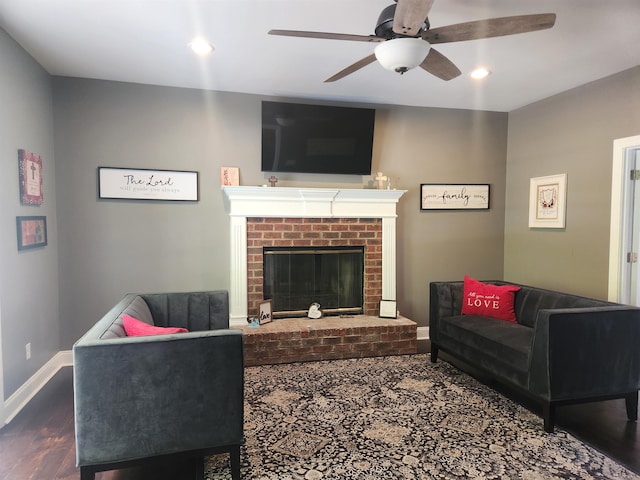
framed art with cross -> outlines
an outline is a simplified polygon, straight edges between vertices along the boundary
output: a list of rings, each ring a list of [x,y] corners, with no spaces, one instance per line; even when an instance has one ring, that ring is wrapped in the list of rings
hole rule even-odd
[[[26,205],[41,205],[43,202],[43,187],[42,160],[40,155],[28,151],[24,149],[18,150],[19,166],[20,192],[21,204]]]

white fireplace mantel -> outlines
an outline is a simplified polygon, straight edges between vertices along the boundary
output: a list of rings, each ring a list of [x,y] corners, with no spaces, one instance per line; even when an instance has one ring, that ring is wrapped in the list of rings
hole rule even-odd
[[[396,217],[396,205],[399,199],[406,191],[402,190],[350,189],[335,189],[313,188],[224,186],[223,190],[229,202],[228,211],[230,216],[259,217],[344,217],[373,218]]]
[[[235,326],[245,324],[248,311],[247,298],[247,217],[344,218],[382,218],[382,295],[384,300],[396,300],[396,206],[405,190],[349,189],[229,186],[223,186],[226,205],[231,220],[230,243],[230,325]]]

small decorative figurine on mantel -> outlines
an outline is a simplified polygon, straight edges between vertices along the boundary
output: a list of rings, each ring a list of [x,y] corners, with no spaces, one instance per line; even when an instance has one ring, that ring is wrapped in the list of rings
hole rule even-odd
[[[268,180],[270,187],[275,187],[277,182],[278,182],[278,178],[273,175],[272,175]]]
[[[323,314],[322,313],[320,304],[316,302],[315,302],[310,305],[308,312],[308,318],[313,319],[317,319],[321,318]]]
[[[247,317],[247,321],[249,329],[250,328],[259,328],[260,324],[259,319],[256,317]]]
[[[386,183],[388,179],[389,178],[382,173],[384,172],[377,172],[375,179],[377,183],[377,188],[380,189],[385,189],[386,187]]]

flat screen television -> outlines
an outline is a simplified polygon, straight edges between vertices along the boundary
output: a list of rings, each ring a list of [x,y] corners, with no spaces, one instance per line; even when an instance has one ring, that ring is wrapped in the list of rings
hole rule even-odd
[[[262,101],[262,172],[281,172],[370,175],[371,171],[375,110],[366,108],[330,106]]]

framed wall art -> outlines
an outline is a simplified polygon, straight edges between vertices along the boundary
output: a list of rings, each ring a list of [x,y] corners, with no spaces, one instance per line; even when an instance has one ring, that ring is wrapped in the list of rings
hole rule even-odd
[[[47,233],[46,216],[18,216],[16,218],[17,240],[18,250],[23,250],[47,246]]]
[[[529,228],[565,228],[566,206],[566,190],[567,174],[557,174],[548,176],[532,178],[530,180],[529,219]]]
[[[397,318],[397,302],[389,300],[380,300],[380,311],[379,316],[382,318]]]
[[[239,167],[221,167],[221,186],[239,186]]]
[[[484,210],[489,209],[490,193],[490,184],[421,184],[420,205],[420,210]]]
[[[259,316],[258,318],[261,325],[272,321],[272,300],[265,300],[259,304]]]
[[[43,202],[43,186],[42,163],[41,156],[23,149],[18,149],[20,193],[21,201],[22,205],[41,205]]]
[[[99,198],[104,199],[166,200],[164,201],[199,201],[199,176],[197,171],[180,171],[98,167],[98,182]]]

